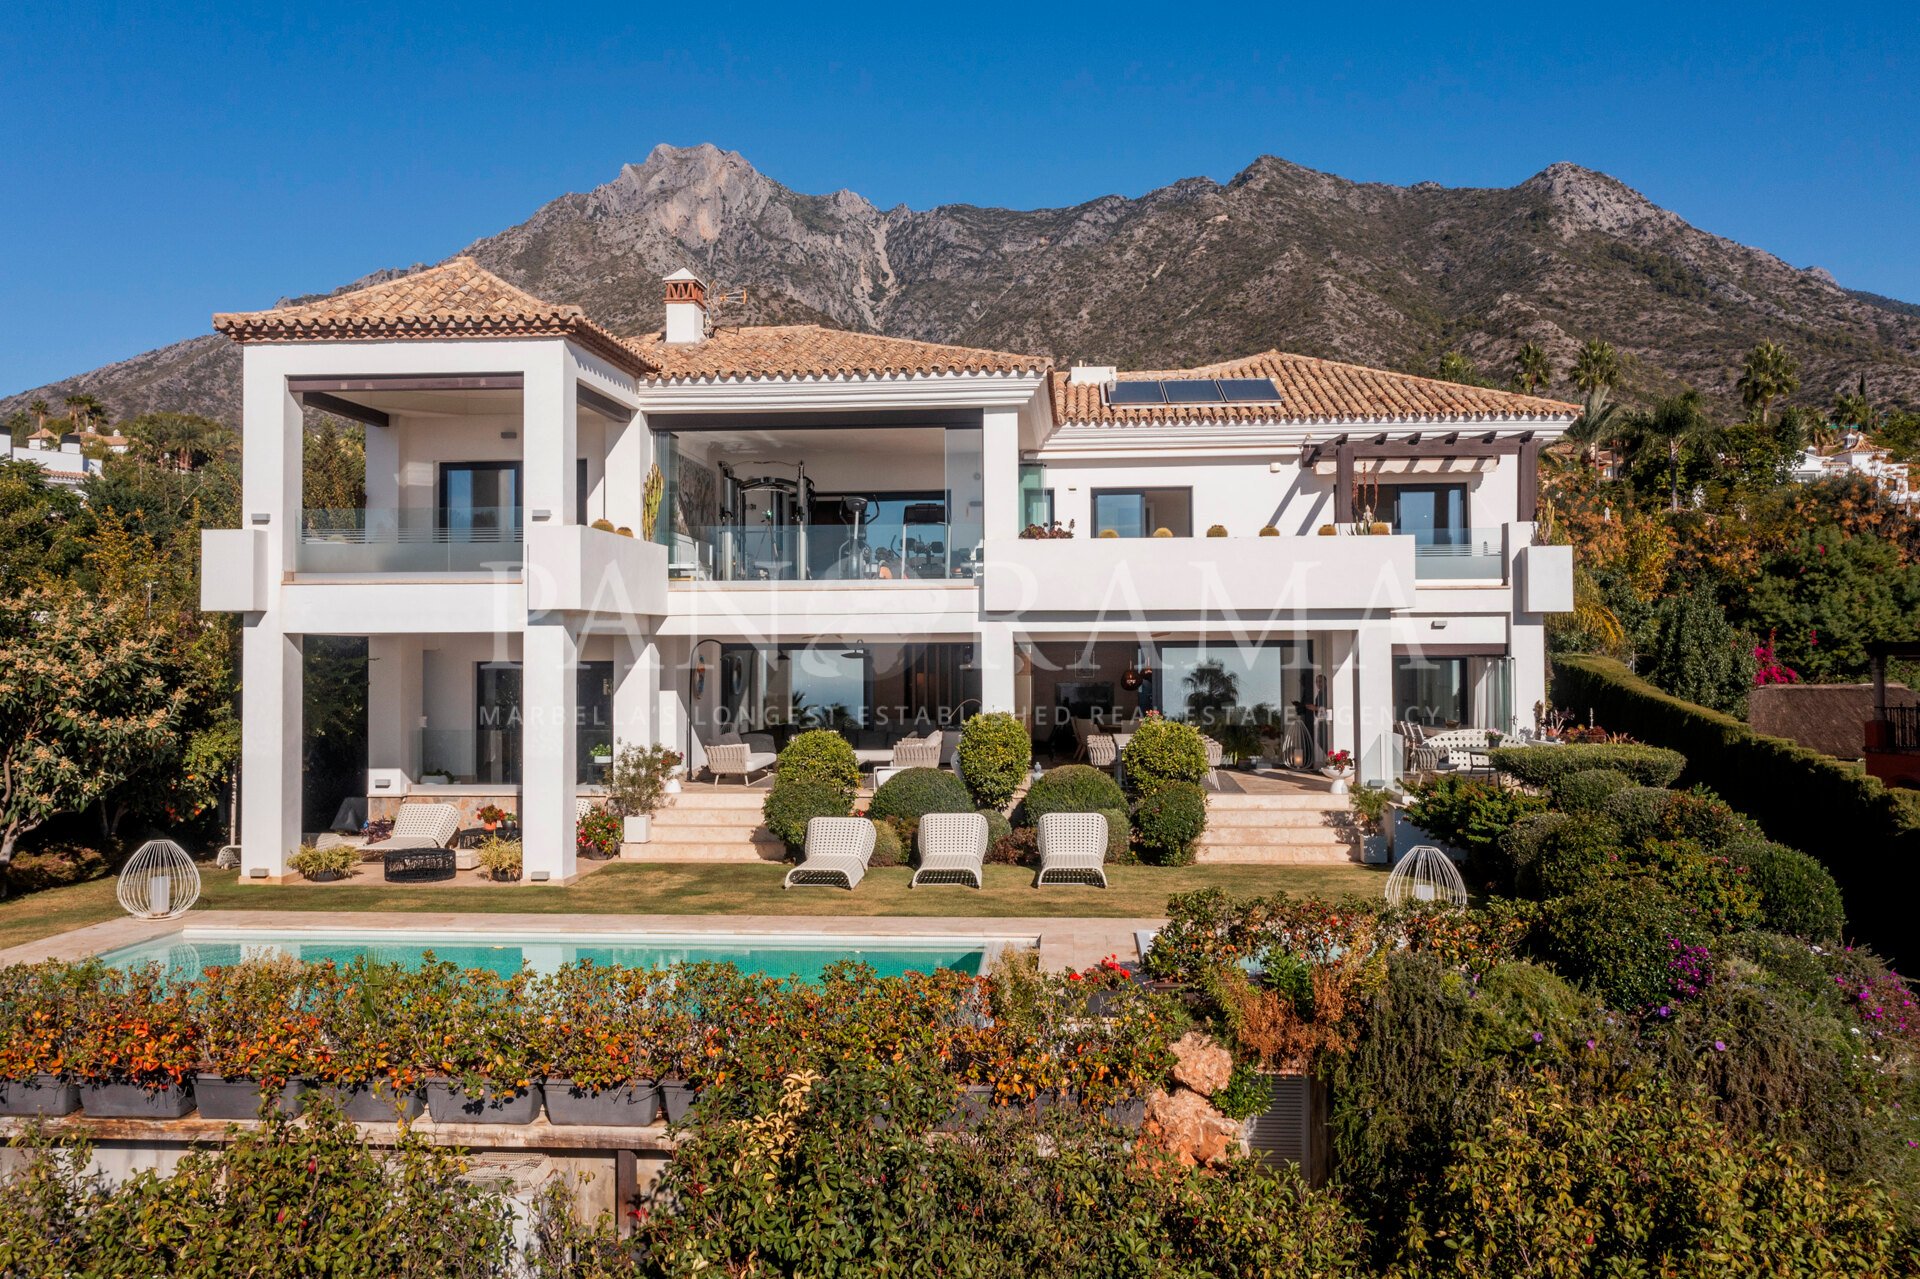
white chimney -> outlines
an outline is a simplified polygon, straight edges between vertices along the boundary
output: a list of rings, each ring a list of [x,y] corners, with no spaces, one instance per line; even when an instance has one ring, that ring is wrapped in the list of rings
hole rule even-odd
[[[705,284],[688,270],[683,268],[665,277],[665,312],[664,341],[670,344],[694,344],[703,341],[710,333]]]
[[[1081,365],[1077,364],[1069,369],[1069,385],[1104,385],[1116,381],[1117,369],[1113,366]]]

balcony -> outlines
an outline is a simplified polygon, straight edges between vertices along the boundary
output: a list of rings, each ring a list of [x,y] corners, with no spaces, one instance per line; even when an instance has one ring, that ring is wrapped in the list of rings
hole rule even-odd
[[[417,508],[376,510],[358,509],[320,509],[303,511],[294,569],[301,574],[359,575],[376,574],[519,574],[525,559],[519,507],[466,507],[455,509]]]
[[[992,541],[987,545],[983,575],[985,609],[1001,614],[1082,613],[1111,617],[1160,612],[1276,614],[1309,610],[1410,608],[1414,599],[1414,539],[1402,536],[1278,536],[1245,538],[1114,538]]]
[[[824,523],[781,527],[725,525],[696,528],[676,536],[669,561],[671,575],[679,580],[765,584],[776,583],[924,583],[970,580],[978,575],[980,556],[979,530],[938,523],[913,523],[884,532]]]
[[[1421,582],[1450,581],[1498,582],[1505,578],[1505,528],[1495,526],[1487,528],[1424,530],[1414,533],[1414,574]]]

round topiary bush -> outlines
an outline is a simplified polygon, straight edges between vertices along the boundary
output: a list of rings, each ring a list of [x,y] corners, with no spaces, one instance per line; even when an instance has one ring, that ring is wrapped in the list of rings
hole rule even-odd
[[[1503,895],[1515,894],[1518,879],[1532,867],[1546,842],[1575,819],[1562,812],[1545,812],[1521,818],[1502,834],[1491,848],[1476,849],[1471,852],[1468,869],[1478,882]]]
[[[876,791],[867,809],[867,816],[877,821],[899,821],[910,824],[916,829],[920,818],[929,813],[965,813],[974,811],[974,806],[964,786],[951,774],[935,768],[908,768],[894,775]]]
[[[1661,787],[1633,786],[1615,793],[1607,799],[1603,813],[1620,828],[1623,841],[1633,844],[1660,837],[1663,813],[1676,797],[1676,792]]]
[[[1534,937],[1537,948],[1562,974],[1600,997],[1609,1007],[1633,1012],[1667,1002],[1672,996],[1670,965],[1673,939],[1691,945],[1702,940],[1673,895],[1649,877],[1609,878],[1554,902],[1545,909]]]
[[[1020,720],[1005,711],[974,715],[964,723],[956,753],[958,769],[977,807],[998,809],[1009,802],[1031,763],[1031,738]]]
[[[1612,796],[1633,787],[1634,783],[1625,773],[1609,768],[1595,768],[1560,776],[1551,784],[1550,793],[1556,805],[1567,813],[1599,813]]]
[[[1142,722],[1123,749],[1122,762],[1128,788],[1136,795],[1148,794],[1163,784],[1171,781],[1198,782],[1208,773],[1206,746],[1199,731],[1192,726],[1158,717],[1150,717]]]
[[[1612,869],[1621,851],[1617,828],[1607,819],[1564,815],[1567,819],[1538,837],[1528,862],[1515,868],[1515,888],[1521,896],[1537,900],[1547,900],[1571,894],[1593,884]]]
[[[1130,815],[1128,808],[1122,808],[1096,810],[1107,819],[1108,843],[1106,858],[1107,864],[1136,864],[1139,860],[1133,845]]]
[[[988,841],[990,847],[1011,835],[1013,827],[1008,818],[997,809],[981,809],[979,814],[986,819],[988,826]]]
[[[1086,765],[1064,765],[1048,770],[1031,785],[1023,802],[1021,825],[1036,826],[1040,816],[1053,812],[1091,812],[1117,809],[1125,812],[1126,799],[1119,785],[1105,771]]]
[[[1202,787],[1194,782],[1169,781],[1142,797],[1132,810],[1132,827],[1142,850],[1143,860],[1154,865],[1186,865],[1192,862],[1194,844],[1206,828],[1206,795]]]
[[[1759,925],[1766,929],[1820,943],[1839,941],[1846,919],[1841,893],[1831,873],[1818,860],[1799,850],[1770,841],[1731,849],[1730,860],[1746,869],[1748,883],[1760,896]]]
[[[843,817],[852,814],[851,792],[830,783],[818,781],[793,781],[782,776],[777,778],[763,805],[763,819],[769,831],[792,849],[804,846],[807,821],[816,816]]]
[[[850,799],[860,782],[860,769],[851,745],[838,733],[824,728],[801,732],[791,739],[779,754],[777,765],[778,778],[783,781],[823,783],[844,790]]]
[[[875,829],[875,846],[868,866],[879,868],[904,866],[909,858],[900,832],[891,821],[872,822]]]

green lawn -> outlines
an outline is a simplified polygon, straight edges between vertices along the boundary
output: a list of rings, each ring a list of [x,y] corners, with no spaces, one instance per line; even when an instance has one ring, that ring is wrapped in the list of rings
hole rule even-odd
[[[910,889],[908,868],[872,869],[854,892],[820,888],[782,889],[783,865],[621,864],[609,866],[568,887],[400,886],[382,884],[375,869],[353,882],[321,886],[242,886],[235,873],[204,867],[200,909],[320,911],[418,911],[487,913],[710,914],[818,916],[1153,917],[1162,914],[1169,895],[1210,886],[1243,896],[1277,892],[1334,897],[1351,893],[1379,895],[1386,879],[1384,869],[1354,865],[1300,866],[1110,867],[1108,890],[1071,885],[1033,889],[1031,869],[989,865],[983,891],[943,885]],[[120,916],[112,879],[40,891],[0,903],[0,949]]]

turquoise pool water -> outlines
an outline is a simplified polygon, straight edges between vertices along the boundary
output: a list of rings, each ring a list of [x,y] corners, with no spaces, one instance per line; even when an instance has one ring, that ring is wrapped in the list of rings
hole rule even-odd
[[[843,960],[862,960],[884,976],[946,968],[977,975],[987,958],[988,943],[967,939],[929,939],[929,944],[877,938],[730,936],[670,937],[564,936],[523,934],[467,935],[277,933],[231,930],[189,930],[102,954],[102,960],[119,969],[159,963],[173,980],[192,980],[207,968],[232,965],[250,958],[280,956],[309,961],[344,961],[363,955],[386,962],[416,967],[427,953],[460,966],[512,974],[524,965],[543,972],[585,958],[601,964],[658,968],[693,961],[730,961],[744,971],[815,981],[829,964]]]

